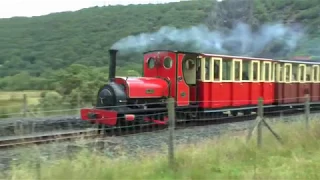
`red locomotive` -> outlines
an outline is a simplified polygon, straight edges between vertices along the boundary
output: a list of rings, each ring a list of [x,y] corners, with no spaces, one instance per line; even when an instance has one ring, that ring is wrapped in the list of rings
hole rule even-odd
[[[280,108],[290,108],[303,105],[305,98],[305,94],[310,94],[312,105],[320,104],[319,73],[319,67],[320,63],[309,61],[285,60],[278,60],[248,57],[244,57],[210,54],[175,51],[153,51],[144,53],[143,69],[144,77],[115,77],[116,61],[117,50],[109,50],[110,56],[109,76],[110,82],[102,87],[98,93],[98,98],[96,107],[92,109],[81,109],[81,119],[86,120],[95,121],[96,123],[111,126],[121,125],[123,123],[143,123],[152,121],[158,124],[166,124],[168,119],[166,113],[167,111],[165,102],[168,97],[174,97],[177,111],[185,113],[183,117],[198,118],[204,117],[208,114],[220,115],[228,110],[234,117],[240,112],[246,115],[251,113],[257,110],[258,97],[263,97],[266,110],[276,110]]]

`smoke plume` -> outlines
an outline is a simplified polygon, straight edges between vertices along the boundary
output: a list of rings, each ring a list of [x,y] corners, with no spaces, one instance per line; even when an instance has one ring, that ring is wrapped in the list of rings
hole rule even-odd
[[[144,33],[134,36],[129,36],[118,41],[111,47],[118,49],[124,53],[131,53],[159,49],[166,50],[164,49],[211,53],[225,54],[234,55],[244,55],[260,57],[264,57],[285,56],[294,51],[297,46],[299,41],[303,36],[304,30],[298,26],[293,27],[284,25],[280,23],[270,23],[262,25],[258,30],[253,31],[248,24],[242,23],[237,23],[231,30],[225,31],[210,30],[206,25],[199,25],[184,29],[179,29],[166,26],[161,28],[159,31],[151,33]]]

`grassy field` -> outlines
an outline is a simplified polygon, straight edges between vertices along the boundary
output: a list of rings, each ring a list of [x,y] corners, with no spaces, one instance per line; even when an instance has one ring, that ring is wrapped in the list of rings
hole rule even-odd
[[[40,96],[42,91],[0,91],[0,113],[4,114],[7,113],[19,113],[21,110],[23,106],[23,94],[26,94],[27,96],[27,101],[28,105],[37,105],[39,102]]]
[[[168,167],[167,154],[165,150],[160,154],[152,153],[142,153],[140,157],[136,160],[131,160],[124,155],[123,158],[112,160],[98,154],[86,151],[80,152],[74,160],[60,160],[53,164],[41,164],[40,171],[36,171],[33,164],[24,163],[13,167],[11,176],[7,179],[37,179],[37,175],[42,179],[109,179],[153,179],[196,179],[194,180],[213,179],[319,179],[320,159],[320,125],[314,121],[311,126],[311,128],[308,132],[301,123],[289,124],[281,124],[273,125],[275,131],[279,133],[285,143],[281,146],[270,133],[264,127],[263,134],[263,147],[259,150],[256,145],[256,139],[252,139],[249,143],[245,143],[245,137],[246,133],[234,135],[225,135],[217,139],[190,145],[179,146],[176,150],[176,165],[175,170]]]
[[[41,92],[44,92],[42,91],[0,91],[0,105],[5,105],[9,106],[12,105],[22,105],[23,101],[23,94],[26,94],[28,98],[28,104],[37,104],[40,97]]]
[[[55,115],[77,115],[79,111],[74,107],[70,107],[67,101],[63,101],[63,97],[57,93],[53,91],[14,91],[10,92],[6,91],[0,91],[0,118],[18,117],[22,117],[22,111],[24,102],[23,98],[23,94],[26,94],[27,98],[27,106],[29,111],[25,117],[35,117]],[[38,106],[42,97],[41,96],[42,92],[50,92],[50,96],[46,96],[46,99],[41,106]],[[56,101],[55,97],[61,97],[62,100],[58,102]]]

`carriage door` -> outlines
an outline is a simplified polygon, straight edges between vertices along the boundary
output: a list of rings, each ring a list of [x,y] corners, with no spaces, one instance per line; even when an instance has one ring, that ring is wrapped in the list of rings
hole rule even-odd
[[[260,76],[260,61],[253,60],[252,62],[251,60],[251,65],[250,67],[251,71],[250,75],[251,85],[250,90],[251,98],[250,96],[251,102],[251,104],[258,104],[258,98],[261,97],[262,93],[261,89]]]
[[[311,101],[318,101],[320,96],[320,94],[319,87],[320,89],[319,82],[319,65],[313,65],[312,68],[312,78],[311,93],[310,98],[311,96]]]
[[[177,79],[176,84],[177,90],[176,97],[177,105],[180,106],[188,106],[190,103],[190,101],[194,101],[196,97],[196,56],[192,55],[184,54],[178,54],[177,65]]]
[[[269,104],[273,102],[274,96],[274,85],[272,77],[272,62],[270,61],[263,61],[262,64],[262,69],[261,73],[262,73],[261,77],[262,91],[262,97],[264,98],[264,102],[267,104]]]

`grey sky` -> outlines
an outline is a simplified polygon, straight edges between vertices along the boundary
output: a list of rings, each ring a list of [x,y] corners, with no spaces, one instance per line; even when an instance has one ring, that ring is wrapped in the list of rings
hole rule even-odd
[[[29,17],[32,16],[36,16],[48,14],[54,12],[73,11],[89,7],[98,6],[111,5],[120,4],[124,5],[133,4],[144,4],[151,3],[153,4],[158,3],[177,2],[181,0],[0,0],[0,18],[6,18],[16,16],[25,16]]]

